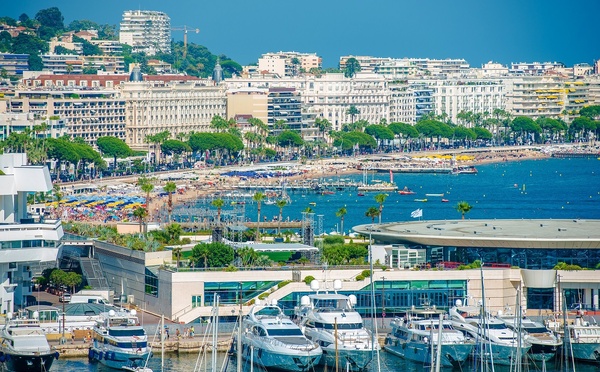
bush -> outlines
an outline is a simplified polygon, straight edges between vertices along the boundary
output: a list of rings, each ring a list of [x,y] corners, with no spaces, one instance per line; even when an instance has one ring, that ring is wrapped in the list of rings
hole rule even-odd
[[[356,276],[356,281],[362,281],[366,278],[361,274],[360,274]]]
[[[335,236],[327,236],[323,239],[323,243],[327,245],[338,244],[343,244],[345,243],[345,239],[343,238],[345,237],[333,235]]]
[[[553,269],[556,270],[573,271],[578,270],[582,270],[582,267],[578,266],[580,265],[568,264],[564,262],[560,262],[556,265],[555,265]]]
[[[287,281],[283,281],[278,284],[278,289],[282,288],[283,287],[292,282],[291,280],[285,280]]]
[[[265,292],[261,294],[258,297],[259,300],[263,300],[267,298],[270,294],[269,292]]]
[[[230,264],[230,265],[225,268],[224,271],[229,272],[237,272],[238,270],[239,269],[235,266]]]
[[[361,274],[359,274],[363,276],[363,278],[365,278],[370,277],[371,275],[371,271],[369,270],[363,270]]]
[[[316,279],[313,276],[309,275],[310,276],[306,276],[303,281],[308,285],[310,285],[310,283],[314,280]]]

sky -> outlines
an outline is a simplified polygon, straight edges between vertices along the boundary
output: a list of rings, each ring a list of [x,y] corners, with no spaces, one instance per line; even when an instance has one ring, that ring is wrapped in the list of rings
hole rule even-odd
[[[379,0],[307,0],[301,1],[279,0],[169,0],[107,0],[103,1],[61,0],[0,0],[0,15],[18,18],[23,12],[32,17],[40,10],[55,6],[61,10],[67,24],[76,19],[88,19],[98,23],[118,25],[121,20],[123,11],[136,9],[164,11],[170,16],[172,27],[185,26],[201,29],[199,34],[188,33],[188,41],[206,46],[214,54],[223,54],[242,64],[256,63],[262,53],[282,51],[316,53],[323,58],[323,67],[337,67],[341,55],[364,55],[400,58],[465,58],[473,68],[491,60],[502,63],[558,61],[570,66],[576,63],[591,63],[600,58],[600,33],[598,27],[600,0]],[[174,40],[183,40],[183,31],[172,31]]]

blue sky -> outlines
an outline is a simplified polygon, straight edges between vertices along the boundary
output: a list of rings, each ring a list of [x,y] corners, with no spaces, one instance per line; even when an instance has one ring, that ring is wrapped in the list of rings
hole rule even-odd
[[[341,55],[370,55],[382,57],[464,58],[473,66],[477,67],[491,59],[507,65],[511,62],[559,61],[569,65],[600,59],[600,34],[598,30],[598,16],[600,12],[600,0],[503,0],[323,0],[319,1],[255,0],[204,1],[200,0],[118,0],[95,1],[51,0],[1,0],[0,14],[16,18],[24,12],[32,18],[38,10],[56,6],[63,12],[66,24],[76,19],[89,19],[99,23],[119,24],[123,10],[135,9],[158,10],[168,13],[173,27],[185,25],[201,29],[199,34],[188,34],[188,40],[207,46],[214,54],[224,54],[243,64],[255,62],[262,53],[281,51],[315,52],[322,56],[324,67],[336,67]],[[183,40],[183,32],[173,31],[173,39]]]

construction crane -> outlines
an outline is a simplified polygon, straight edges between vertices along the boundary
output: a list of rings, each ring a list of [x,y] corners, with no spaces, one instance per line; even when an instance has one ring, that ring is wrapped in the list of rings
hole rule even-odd
[[[194,32],[198,34],[200,30],[197,28],[193,29],[185,25],[184,26],[171,28],[172,31],[184,31],[184,46],[183,57],[185,60],[187,53],[187,37],[188,31]]]

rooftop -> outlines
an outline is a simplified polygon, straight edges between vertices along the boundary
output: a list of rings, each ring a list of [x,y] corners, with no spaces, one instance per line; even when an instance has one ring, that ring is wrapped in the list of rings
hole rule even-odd
[[[527,248],[550,249],[600,249],[600,220],[553,220],[544,219],[528,220],[506,219],[501,220],[491,219],[487,220],[454,220],[422,221],[402,223],[371,224],[355,226],[353,230],[358,233],[365,235],[371,235],[373,239],[387,243],[397,243],[417,245],[494,248]]]

